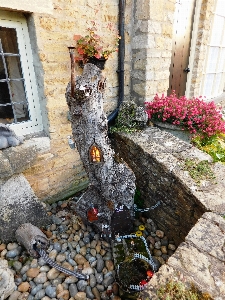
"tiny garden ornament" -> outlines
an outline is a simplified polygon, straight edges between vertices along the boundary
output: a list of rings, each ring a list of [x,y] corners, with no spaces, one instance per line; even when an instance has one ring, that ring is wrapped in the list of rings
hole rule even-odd
[[[10,147],[14,147],[19,145],[23,143],[23,137],[19,137],[15,134],[13,130],[10,129],[7,125],[3,124],[0,123],[0,149],[2,149]]]

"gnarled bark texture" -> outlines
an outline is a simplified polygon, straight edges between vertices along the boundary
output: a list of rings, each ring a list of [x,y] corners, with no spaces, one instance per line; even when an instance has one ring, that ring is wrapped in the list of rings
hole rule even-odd
[[[93,222],[100,231],[107,228],[108,234],[111,230],[111,217],[115,211],[119,212],[123,210],[123,206],[128,207],[129,215],[133,207],[133,202],[135,190],[135,176],[131,169],[123,162],[115,161],[114,152],[110,145],[108,134],[108,125],[107,118],[103,110],[103,94],[105,86],[105,80],[99,68],[89,63],[84,66],[83,75],[77,76],[75,86],[74,97],[71,97],[71,84],[68,85],[66,95],[67,101],[70,111],[73,136],[75,140],[77,148],[89,178],[89,188],[81,197],[77,205],[77,211],[84,220],[87,220],[87,214],[92,205],[97,208],[99,214],[98,219]],[[126,224],[121,224],[121,233],[129,232],[128,228],[124,229]]]

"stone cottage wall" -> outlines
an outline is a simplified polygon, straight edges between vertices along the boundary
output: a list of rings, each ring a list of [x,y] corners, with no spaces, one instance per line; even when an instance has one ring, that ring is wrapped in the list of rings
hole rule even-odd
[[[53,201],[70,195],[83,188],[87,185],[87,177],[77,151],[69,148],[67,138],[71,133],[71,125],[67,118],[68,110],[65,98],[65,90],[70,78],[70,61],[67,46],[71,46],[74,34],[84,34],[87,27],[87,20],[97,20],[102,26],[102,33],[106,42],[112,43],[113,36],[104,29],[104,25],[111,22],[117,25],[118,19],[118,0],[105,1],[101,0],[47,0],[46,5],[46,13],[35,5],[16,7],[17,1],[9,1],[9,10],[22,10],[27,12],[28,24],[33,52],[35,72],[37,80],[44,127],[44,135],[49,137],[49,149],[42,153],[38,153],[29,160],[25,161],[26,168],[17,169],[16,173],[22,172],[30,184],[39,199]],[[156,92],[161,93],[166,93],[169,81],[169,68],[171,59],[173,18],[176,0],[127,0],[125,14],[125,100],[134,100],[139,104],[152,99]],[[117,104],[118,89],[117,68],[117,53],[114,53],[112,58],[107,61],[104,73],[107,78],[107,86],[105,94],[104,109],[107,114],[113,110]],[[205,41],[206,31],[210,23],[207,18],[208,11],[215,0],[202,0],[202,22],[199,23],[199,43]],[[0,174],[0,178],[6,179],[12,172],[11,162],[2,151],[1,156],[6,170]],[[202,66],[200,62],[203,58],[201,52],[195,59],[196,67],[196,76],[191,83],[200,86],[197,82]],[[0,9],[7,9],[7,0],[0,4]],[[76,68],[76,72],[81,73],[80,69]],[[23,148],[19,145],[17,151]],[[200,45],[196,49],[202,49]],[[12,151],[10,157],[14,156]]]
[[[222,215],[225,214],[225,206],[223,194],[225,190],[224,176],[225,166],[219,163],[213,164],[214,172],[216,175],[216,180],[212,181],[202,181],[200,186],[190,177],[188,172],[184,170],[184,163],[186,159],[207,160],[211,161],[211,157],[189,144],[184,142],[170,134],[154,127],[149,127],[142,132],[131,134],[115,134],[114,147],[116,153],[127,162],[134,172],[136,177],[136,186],[140,191],[145,207],[151,207],[155,205],[160,201],[159,206],[153,210],[150,210],[147,214],[148,217],[152,218],[159,228],[167,233],[169,237],[174,239],[177,245],[182,242],[189,231],[202,215],[205,211],[212,211]]]
[[[41,97],[46,106],[46,123],[48,129],[51,142],[51,149],[49,153],[39,156],[34,165],[24,173],[38,197],[42,199],[51,198],[56,194],[58,198],[83,188],[87,183],[87,178],[77,150],[71,150],[68,145],[67,136],[71,134],[71,125],[67,118],[68,114],[68,109],[65,98],[65,93],[66,87],[70,79],[70,60],[67,46],[73,45],[73,34],[85,34],[88,26],[87,21],[96,20],[102,25],[102,34],[106,42],[111,42],[112,36],[103,28],[109,21],[117,25],[118,15],[118,5],[117,1],[106,2],[97,0],[93,1],[61,1],[55,0],[53,3],[53,15],[34,14],[29,18],[30,26],[35,28],[35,35],[33,43],[34,51],[38,49],[38,54],[36,58],[35,65],[39,80],[40,90]],[[116,72],[117,64],[117,55],[115,55],[107,62],[105,72],[107,73],[108,83],[106,98],[112,101],[108,101],[105,108],[107,110],[113,109],[114,101],[116,104],[117,88],[117,76]],[[76,73],[82,72],[76,65]]]
[[[132,30],[131,33],[132,37],[131,42],[131,59],[132,63],[131,70],[131,98],[141,105],[145,101],[151,101],[156,93],[166,93],[169,85],[169,69],[171,61],[173,22],[175,7],[175,0],[163,0],[159,1],[155,0],[134,0],[132,3],[133,7],[132,8],[133,22],[131,25]]]
[[[46,9],[46,14],[35,5],[20,8],[28,12],[28,18],[27,20],[33,53],[34,63],[42,112],[44,131],[44,135],[49,137],[48,148],[43,151],[38,151],[39,143],[46,143],[46,138],[39,136],[37,141],[29,145],[29,140],[20,146],[0,152],[0,161],[1,165],[0,178],[4,182],[12,175],[22,172],[30,184],[35,193],[40,200],[45,200],[54,201],[71,195],[87,186],[87,177],[85,172],[77,150],[71,150],[68,144],[67,136],[72,133],[70,122],[68,120],[68,108],[65,97],[66,87],[70,79],[70,57],[67,47],[73,43],[73,34],[85,34],[88,25],[86,21],[95,20],[101,24],[100,30],[106,43],[112,44],[114,36],[108,31],[104,27],[110,22],[114,23],[117,28],[118,16],[118,1],[86,0],[77,1],[73,0],[54,0],[49,2],[46,6],[50,7],[52,2],[53,10]],[[114,53],[112,57],[107,61],[105,71],[107,75],[107,88],[104,106],[106,112],[110,112],[115,108],[117,103],[118,83],[116,69],[117,71],[117,53]],[[20,9],[14,0],[14,2],[18,7],[12,6],[9,0],[9,10]],[[6,0],[3,4],[3,9],[7,9]],[[76,73],[82,72],[76,65]],[[15,152],[20,154],[14,156]],[[20,160],[16,162],[16,157]]]

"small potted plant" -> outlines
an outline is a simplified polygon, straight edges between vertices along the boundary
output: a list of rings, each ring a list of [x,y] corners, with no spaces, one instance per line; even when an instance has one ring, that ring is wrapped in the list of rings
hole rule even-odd
[[[84,36],[78,35],[74,35],[74,40],[77,42],[75,47],[77,52],[77,56],[75,57],[75,61],[81,66],[88,62],[95,64],[101,69],[103,69],[105,61],[108,59],[113,52],[118,51],[118,44],[120,38],[117,31],[115,37],[114,44],[111,46],[104,42],[104,41],[97,32],[98,32],[98,26],[96,22],[92,20],[92,26],[87,29],[88,34]],[[115,31],[111,23],[106,26],[111,31]]]

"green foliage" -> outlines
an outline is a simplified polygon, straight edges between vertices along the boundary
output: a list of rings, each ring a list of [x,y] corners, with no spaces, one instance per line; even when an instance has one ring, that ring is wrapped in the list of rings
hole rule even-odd
[[[138,124],[135,119],[136,112],[137,106],[134,102],[124,102],[117,116],[115,126],[111,127],[110,130],[112,132],[120,132],[131,133],[136,131],[140,129]]]
[[[166,285],[161,287],[157,292],[158,300],[213,300],[209,294],[207,293],[203,293],[200,291],[192,284],[190,288],[186,288],[186,287],[183,282],[180,281],[170,280]]]
[[[186,159],[184,169],[188,171],[191,177],[194,179],[196,183],[200,184],[200,181],[203,180],[213,180],[216,178],[215,175],[211,169],[210,163],[206,160],[201,161],[197,163],[196,161],[188,159]]]
[[[208,137],[206,137],[202,139],[199,137],[194,138],[192,141],[193,144],[199,149],[207,153],[212,157],[214,162],[220,162],[218,161],[225,163],[225,134],[218,134]]]
[[[134,198],[134,202],[137,206],[139,208],[143,208],[144,200],[141,198],[141,194],[139,189],[137,188],[136,187]]]

